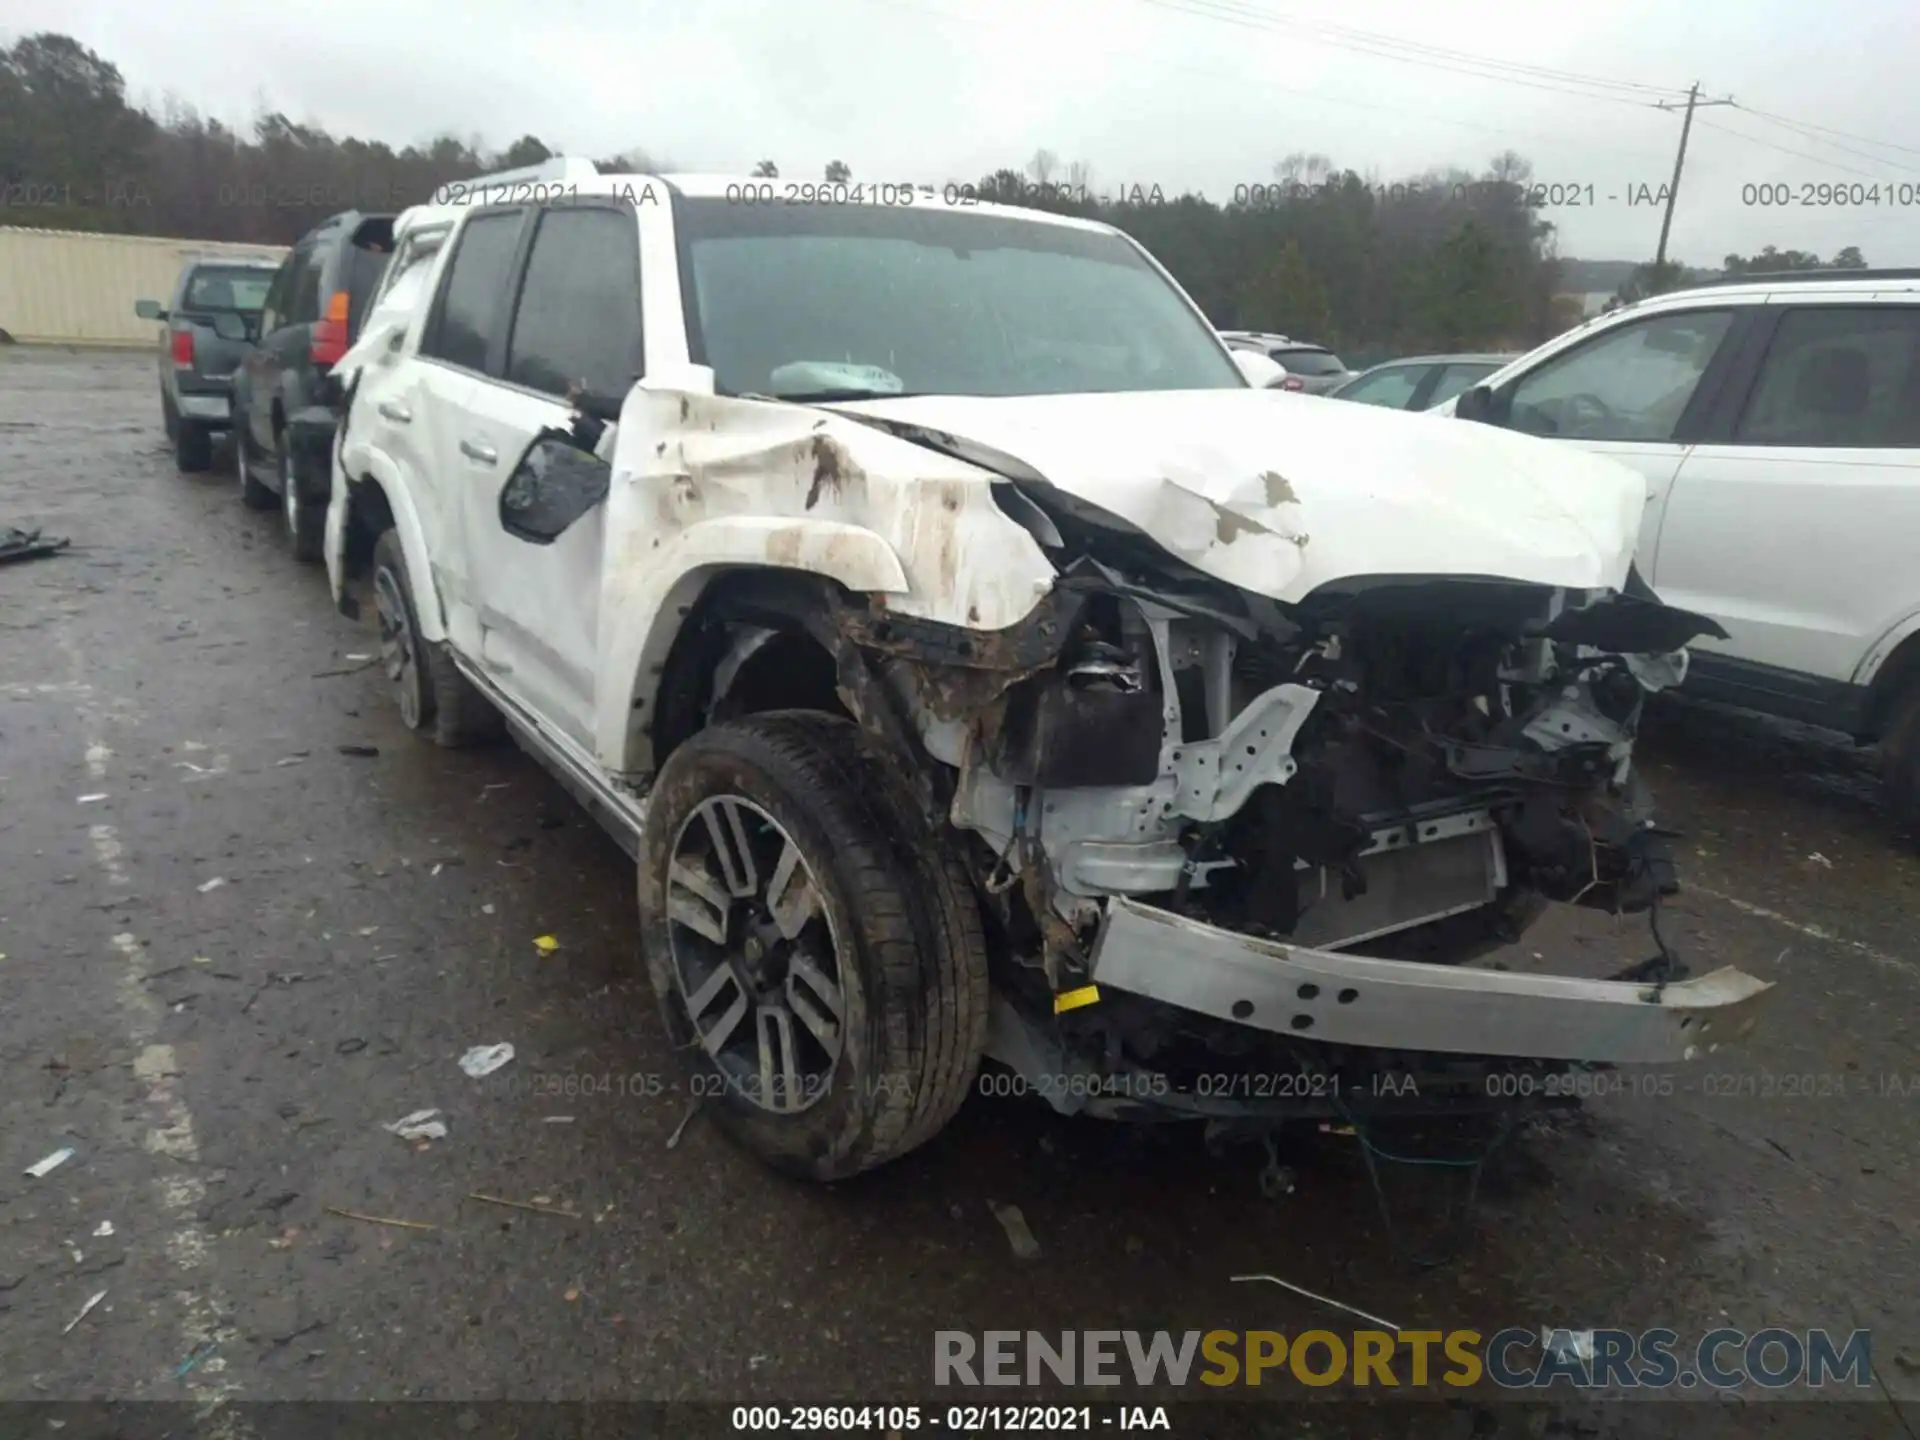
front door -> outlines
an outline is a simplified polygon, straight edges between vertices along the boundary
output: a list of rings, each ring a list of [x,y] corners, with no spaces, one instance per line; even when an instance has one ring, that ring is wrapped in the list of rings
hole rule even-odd
[[[509,532],[502,520],[501,492],[519,460],[542,431],[568,429],[573,411],[566,397],[573,388],[618,400],[643,372],[638,229],[632,205],[582,200],[549,206],[537,213],[500,366],[475,387],[452,457],[461,472],[463,549],[476,605],[480,665],[497,684],[590,754],[593,744],[600,595],[604,559],[605,505],[600,503],[545,543]]]
[[[1661,523],[1669,488],[1689,450],[1682,428],[1710,367],[1722,349],[1736,314],[1730,307],[1666,312],[1623,323],[1555,356],[1503,386],[1503,423],[1513,430],[1571,443],[1616,460],[1639,472],[1646,484],[1646,502],[1637,549],[1638,569],[1656,589],[1662,584]]]

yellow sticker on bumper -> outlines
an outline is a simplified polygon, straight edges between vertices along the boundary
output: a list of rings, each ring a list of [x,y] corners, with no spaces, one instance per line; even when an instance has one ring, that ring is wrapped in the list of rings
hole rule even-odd
[[[1076,989],[1057,993],[1054,998],[1054,1013],[1058,1014],[1099,1002],[1100,996],[1097,986],[1090,985]]]

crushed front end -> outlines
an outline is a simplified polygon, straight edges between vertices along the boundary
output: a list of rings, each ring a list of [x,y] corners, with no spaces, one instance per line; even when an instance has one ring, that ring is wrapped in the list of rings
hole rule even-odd
[[[1599,980],[1476,967],[1466,963],[1514,941],[1554,902],[1628,914],[1653,911],[1678,888],[1671,854],[1632,764],[1635,731],[1648,695],[1684,677],[1686,641],[1717,626],[1662,604],[1632,576],[1627,591],[1577,591],[1476,576],[1361,577],[1325,587],[1290,605],[1226,585],[1147,545],[1106,539],[1065,562],[1051,596],[1009,632],[961,635],[873,610],[847,610],[840,628],[875,662],[943,772],[937,795],[969,856],[999,941],[991,1051],[1061,1109],[1116,1116],[1347,1117],[1376,1103],[1454,1111],[1514,1095],[1494,1074],[1689,1060],[1747,1032],[1766,985],[1731,969],[1687,979],[1666,950],[1638,971]]]

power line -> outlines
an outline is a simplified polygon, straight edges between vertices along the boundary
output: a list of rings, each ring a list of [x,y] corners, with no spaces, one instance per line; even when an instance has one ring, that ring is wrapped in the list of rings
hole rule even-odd
[[[1920,147],[1914,147],[1855,134],[1810,122],[1798,121],[1742,104],[1737,107],[1756,117],[1791,129],[1819,132],[1867,144],[1900,151],[1920,156]]]
[[[1810,154],[1779,145],[1771,141],[1701,119],[1699,123],[1706,127],[1744,140],[1756,145],[1820,164],[1868,179],[1879,179],[1875,174],[1843,165],[1824,157]]]
[[[1511,140],[1512,128],[1483,125],[1432,112],[1284,85],[1265,78],[1216,67],[1157,60],[1157,64],[1165,68],[1308,99],[1319,104],[1360,108],[1408,118],[1428,121]],[[956,25],[1027,29],[1026,22],[979,13],[957,14],[914,0],[867,0],[884,8],[915,11]],[[1123,59],[1136,59],[1140,53],[1112,46],[1094,44],[1087,48]],[[1642,159],[1646,152],[1610,147],[1591,147],[1587,150]]]
[[[1345,27],[1293,19],[1235,4],[1232,0],[1142,0],[1146,4],[1174,12],[1275,33],[1298,31],[1325,45],[1411,65],[1580,98],[1607,101],[1642,108],[1652,105],[1650,100],[1605,91],[1628,91],[1640,96],[1682,96],[1684,90],[1586,76],[1407,42]],[[1582,89],[1573,86],[1604,87]]]
[[[1876,164],[1919,174],[1920,169],[1910,163],[1866,151],[1825,138],[1810,127],[1769,116],[1745,106],[1738,106],[1744,112],[1781,127],[1802,138]],[[1867,142],[1872,143],[1888,143],[1892,148],[1905,150],[1909,147],[1893,146],[1888,142]]]

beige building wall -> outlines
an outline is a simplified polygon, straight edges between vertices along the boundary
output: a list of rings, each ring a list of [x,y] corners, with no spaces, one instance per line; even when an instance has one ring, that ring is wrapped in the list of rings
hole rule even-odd
[[[20,343],[138,346],[157,344],[158,326],[133,314],[134,301],[148,297],[165,304],[180,269],[189,258],[261,257],[279,260],[287,253],[286,247],[137,236],[0,227],[0,329]]]

